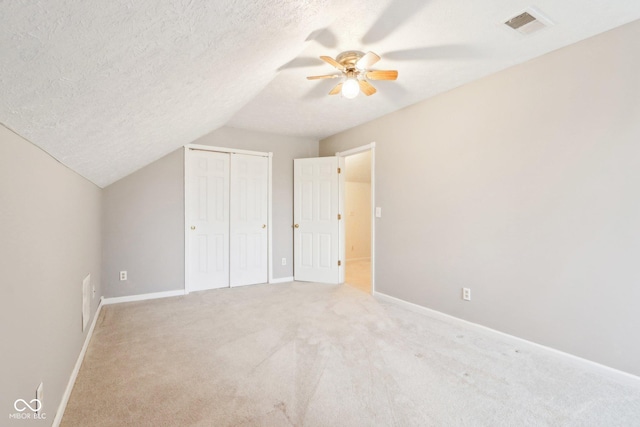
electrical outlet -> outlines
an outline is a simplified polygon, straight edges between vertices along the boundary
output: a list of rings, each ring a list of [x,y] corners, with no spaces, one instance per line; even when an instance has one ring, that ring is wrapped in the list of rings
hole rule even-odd
[[[284,267],[285,266],[287,262],[287,259],[286,258],[282,258],[281,263]]]
[[[470,288],[462,288],[462,296],[463,300],[470,301],[471,299],[471,293]]]
[[[120,281],[126,281],[127,279],[127,271],[120,271]]]
[[[38,409],[36,412],[38,415],[41,411],[43,402],[43,382],[41,382],[37,388],[36,391],[36,399],[37,399],[39,403],[35,403],[38,405]]]

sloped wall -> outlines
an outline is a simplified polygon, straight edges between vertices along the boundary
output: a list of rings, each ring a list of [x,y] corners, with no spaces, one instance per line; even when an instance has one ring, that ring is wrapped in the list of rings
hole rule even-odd
[[[95,314],[101,295],[101,189],[70,170],[41,150],[4,127],[0,126],[0,308],[1,353],[0,360],[0,406],[3,410],[1,425],[31,425],[29,421],[9,418],[9,414],[14,412],[14,403],[17,399],[34,400],[37,386],[42,382],[44,386],[43,412],[47,419],[36,424],[48,425],[52,423],[88,331],[82,332],[82,281],[89,273],[96,292],[91,305],[91,317]]]

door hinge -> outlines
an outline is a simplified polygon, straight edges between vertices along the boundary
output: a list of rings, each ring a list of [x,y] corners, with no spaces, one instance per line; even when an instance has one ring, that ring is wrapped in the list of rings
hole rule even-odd
[[[338,266],[341,266],[341,262],[342,261],[338,260]]]
[[[337,217],[338,220],[341,220],[341,214],[338,214]]]
[[[341,168],[339,166],[337,170],[338,174],[342,173],[341,172]]]

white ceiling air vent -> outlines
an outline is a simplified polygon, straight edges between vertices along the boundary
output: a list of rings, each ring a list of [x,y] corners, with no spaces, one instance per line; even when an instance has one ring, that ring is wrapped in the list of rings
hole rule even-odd
[[[547,18],[541,13],[533,8],[529,8],[524,12],[504,22],[504,24],[523,35],[528,35],[545,28],[553,24],[552,21]]]

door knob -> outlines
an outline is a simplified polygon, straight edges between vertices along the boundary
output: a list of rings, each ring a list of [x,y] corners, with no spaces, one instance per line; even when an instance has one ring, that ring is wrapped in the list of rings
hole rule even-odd
[[[263,229],[266,228],[266,224],[263,224],[262,227]]]
[[[196,227],[194,226],[189,227],[192,229],[190,230],[195,230]]]
[[[299,224],[295,224],[294,226],[295,228],[299,228]]]

